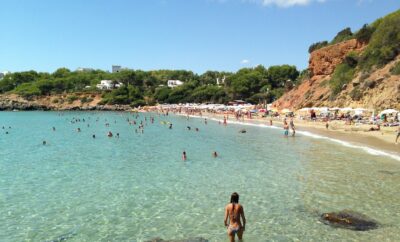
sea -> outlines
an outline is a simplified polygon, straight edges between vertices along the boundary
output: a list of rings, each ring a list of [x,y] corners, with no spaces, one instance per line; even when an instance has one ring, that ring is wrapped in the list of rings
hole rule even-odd
[[[293,137],[285,137],[281,128],[260,124],[245,124],[228,120],[228,125],[222,125],[217,120],[200,117],[188,117],[171,114],[167,116],[154,113],[104,112],[22,112],[0,112],[0,241],[150,241],[155,238],[167,240],[180,240],[200,238],[210,241],[228,241],[224,220],[224,208],[229,203],[231,194],[237,191],[247,219],[244,242],[271,241],[400,241],[400,156],[300,131]],[[378,223],[378,228],[366,231],[357,231],[330,226],[322,222],[320,215],[324,213],[346,211],[360,214]],[[182,160],[182,151],[187,153],[187,161]],[[211,155],[214,151],[218,153],[218,158]],[[108,132],[112,132],[114,137],[107,137]],[[138,128],[142,122],[144,129]]]

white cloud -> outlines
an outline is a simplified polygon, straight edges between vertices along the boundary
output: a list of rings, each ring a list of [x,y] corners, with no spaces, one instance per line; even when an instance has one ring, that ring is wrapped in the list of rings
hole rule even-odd
[[[297,5],[302,6],[307,5],[313,2],[317,2],[322,3],[326,1],[327,0],[245,0],[245,1],[258,3],[264,5],[262,6],[267,6],[274,5],[280,7],[285,7],[283,8],[295,6]]]
[[[246,59],[243,59],[241,62],[241,64],[248,64],[250,61]]]

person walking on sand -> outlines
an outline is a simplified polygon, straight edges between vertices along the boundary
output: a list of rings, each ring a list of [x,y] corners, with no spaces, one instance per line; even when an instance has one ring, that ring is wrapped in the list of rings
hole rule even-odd
[[[398,144],[398,140],[400,136],[400,126],[398,126],[396,138],[395,143]]]
[[[241,239],[242,241],[243,234],[245,230],[246,220],[243,207],[239,202],[239,194],[235,192],[231,194],[231,198],[230,203],[226,205],[225,209],[224,224],[226,228],[227,226],[227,233],[230,240],[230,242],[234,242],[235,240],[235,235],[237,235],[240,241]],[[228,218],[229,220],[229,225],[228,222]]]

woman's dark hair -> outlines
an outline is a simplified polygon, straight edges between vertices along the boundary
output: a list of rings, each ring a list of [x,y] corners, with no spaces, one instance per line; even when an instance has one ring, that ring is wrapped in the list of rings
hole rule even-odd
[[[231,194],[231,198],[230,202],[233,203],[238,203],[239,201],[239,194],[235,192]]]
[[[232,213],[234,212],[234,208],[235,208],[234,204],[236,203],[236,205],[239,201],[239,194],[235,192],[231,194],[231,201],[230,201],[232,204]]]

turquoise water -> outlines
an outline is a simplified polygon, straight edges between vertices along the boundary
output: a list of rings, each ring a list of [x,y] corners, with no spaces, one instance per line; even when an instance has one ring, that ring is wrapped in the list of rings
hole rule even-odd
[[[225,127],[210,119],[206,126],[202,119],[174,116],[160,117],[155,114],[140,114],[139,121],[146,115],[148,120],[143,133],[135,133],[135,126],[127,124],[126,118],[134,120],[133,115],[128,113],[96,112],[0,112],[0,134],[0,241],[49,241],[62,238],[72,241],[144,241],[157,237],[165,239],[177,239],[201,236],[212,241],[228,241],[223,223],[224,208],[232,192],[238,192],[248,220],[244,237],[248,241],[400,241],[400,162],[383,156],[371,155],[361,150],[348,148],[327,140],[316,139],[300,134],[294,138],[284,138],[280,129],[245,126],[247,134],[237,133],[243,126],[231,124]],[[352,210],[366,215],[378,221],[381,225],[377,230],[361,232],[333,228],[318,222],[319,213],[339,211],[344,209]],[[159,122],[164,120],[174,123],[172,130]],[[189,159],[183,163],[180,155],[185,149]],[[73,117],[85,118],[85,122],[71,123]],[[106,136],[108,131],[120,134],[120,138]],[[215,150],[220,154],[219,158],[212,158],[211,153]],[[151,124],[149,119],[151,115],[155,116],[155,123]],[[110,122],[110,127],[104,126],[105,122]],[[199,127],[199,132],[194,131],[193,127]],[[192,130],[188,131],[185,126],[191,126]],[[42,145],[43,140],[47,140],[47,145]],[[83,131],[77,132],[78,126]]]

